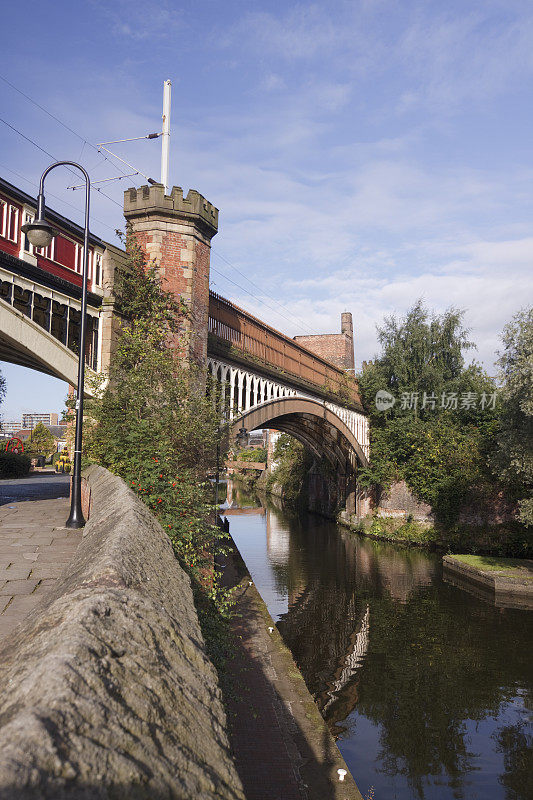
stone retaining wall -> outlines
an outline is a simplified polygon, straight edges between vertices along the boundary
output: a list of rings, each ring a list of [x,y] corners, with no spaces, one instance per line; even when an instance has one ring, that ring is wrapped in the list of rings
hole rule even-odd
[[[44,601],[4,643],[0,656],[0,799],[5,800],[44,798],[127,798],[161,800],[169,798],[243,800],[243,790],[229,754],[225,718],[215,671],[206,655],[188,578],[176,562],[169,541],[156,520],[121,480],[97,466],[87,475],[91,493],[91,516],[73,561]]]

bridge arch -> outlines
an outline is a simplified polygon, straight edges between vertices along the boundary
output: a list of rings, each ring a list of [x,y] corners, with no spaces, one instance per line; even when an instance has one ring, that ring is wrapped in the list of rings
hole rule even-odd
[[[343,466],[349,461],[354,469],[358,466],[368,466],[368,460],[362,445],[344,419],[325,403],[308,397],[295,395],[277,397],[254,407],[235,417],[232,422],[230,435],[234,438],[242,427],[251,430],[262,428],[271,428],[289,433],[308,447],[317,456],[325,455],[334,466]]]
[[[77,385],[78,359],[76,354],[47,331],[20,311],[0,298],[0,360],[30,368],[63,380],[73,386]]]

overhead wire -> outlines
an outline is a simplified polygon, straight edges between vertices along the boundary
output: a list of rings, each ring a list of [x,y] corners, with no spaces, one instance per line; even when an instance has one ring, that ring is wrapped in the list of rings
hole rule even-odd
[[[107,156],[102,153],[102,149],[88,140],[58,117],[44,107],[2,75],[0,75],[1,80],[63,127],[82,141],[82,153],[85,146],[90,146],[103,156],[96,166],[102,163],[102,160],[108,162],[123,173],[123,177],[131,177],[124,173],[123,168],[115,161],[111,162]],[[296,322],[298,327],[306,332],[313,332],[303,321],[293,315],[289,318],[241,285],[213,267],[212,269],[223,278],[247,293],[251,297],[279,315],[292,324]],[[212,250],[215,254],[259,291],[268,297],[278,306],[288,312],[286,307],[266,292],[240,270],[218,251]],[[51,158],[56,158],[38,144],[5,120],[0,118],[3,123],[34,146]],[[92,185],[92,189],[122,208],[121,204],[108,195],[99,187]],[[117,160],[122,160],[109,151],[109,155]],[[63,201],[68,205],[75,208],[72,204]],[[101,222],[108,228],[113,229],[105,223]],[[140,138],[154,138],[148,136]]]
[[[83,142],[84,146],[88,145],[101,154],[100,148],[72,128],[62,120],[40,104],[10,81],[1,74],[0,79],[18,93],[50,117]],[[116,161],[110,161],[109,157],[102,153],[103,159],[125,175],[124,171],[121,165],[116,163]],[[109,153],[113,158],[118,159],[113,153]]]
[[[37,183],[26,176],[6,165],[0,163],[0,167],[15,175],[25,181],[30,185],[38,188],[38,183]],[[61,197],[51,192],[47,192],[47,196],[53,197],[61,203],[81,213],[83,210],[77,206],[65,200]],[[103,221],[91,214],[91,219],[92,219],[115,233],[116,228]]]
[[[313,333],[312,329],[304,323],[301,319],[297,317],[284,305],[249,278],[230,261],[218,251],[212,248],[212,252],[222,260],[246,280],[255,288],[263,294],[270,298],[274,303],[288,312],[292,316],[292,320],[297,322],[301,328],[311,333]]]
[[[290,318],[283,314],[277,309],[273,307],[256,295],[252,293],[240,284],[230,278],[226,275],[215,268],[216,267],[211,266],[211,271],[221,276],[224,280],[228,281],[243,291],[270,310],[282,317],[291,324],[294,324],[295,320],[294,318]],[[302,328],[299,324],[298,327]],[[309,328],[305,331],[308,332]]]
[[[2,118],[0,116],[0,121],[38,149],[56,162],[58,159],[52,154],[46,150],[33,140]],[[121,204],[105,193],[98,187],[90,187],[93,188],[113,203],[122,208]],[[66,169],[68,169],[72,174],[77,176],[77,174],[74,170],[67,166]]]

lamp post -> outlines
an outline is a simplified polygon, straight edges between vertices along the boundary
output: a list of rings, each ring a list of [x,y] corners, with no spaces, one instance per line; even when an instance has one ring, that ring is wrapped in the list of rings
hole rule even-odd
[[[81,461],[84,385],[87,288],[89,233],[90,179],[88,174],[82,166],[74,162],[68,161],[58,161],[47,168],[41,175],[38,198],[37,217],[33,222],[22,225],[22,230],[27,236],[29,241],[34,247],[45,248],[50,245],[56,233],[52,227],[45,219],[45,208],[44,181],[49,172],[59,166],[70,166],[80,171],[84,175],[86,188],[85,203],[84,253],[83,260],[80,338],[77,385],[76,418],[74,456],[72,479],[71,504],[70,515],[65,524],[67,528],[80,528],[86,525],[82,510],[81,495]]]

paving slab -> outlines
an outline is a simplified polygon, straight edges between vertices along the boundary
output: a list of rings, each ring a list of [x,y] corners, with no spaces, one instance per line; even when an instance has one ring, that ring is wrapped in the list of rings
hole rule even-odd
[[[40,580],[33,580],[27,579],[25,580],[8,580],[4,588],[0,590],[0,595],[23,595],[32,594]]]
[[[69,530],[64,527],[69,511],[69,502],[67,498],[14,502],[0,511],[0,640],[11,632],[41,600],[73,557],[82,536],[82,530]]]

